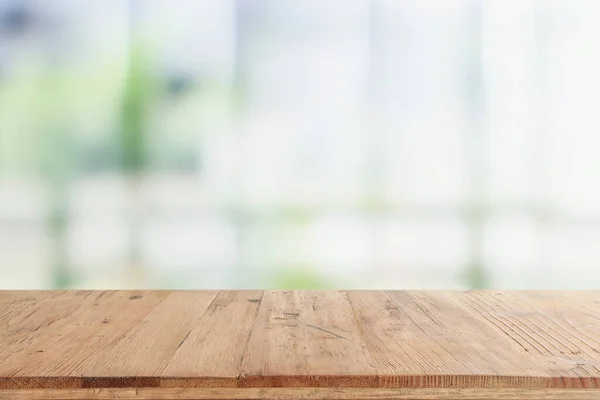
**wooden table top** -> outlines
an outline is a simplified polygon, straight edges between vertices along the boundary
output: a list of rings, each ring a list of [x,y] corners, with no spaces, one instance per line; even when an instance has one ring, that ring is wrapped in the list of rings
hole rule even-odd
[[[304,399],[323,395],[325,388],[338,388],[327,395],[332,399],[350,388],[362,388],[373,397],[395,398],[413,388],[423,394],[449,389],[463,395],[489,389],[535,393],[568,393],[560,398],[600,398],[600,292],[394,291],[0,291],[0,398],[30,398],[39,389],[85,389],[67,392],[99,396],[105,392],[85,388],[136,388],[135,392],[122,391],[122,398],[185,398],[181,388],[195,388],[197,397],[218,398],[216,387],[233,399],[240,388],[254,388],[244,398],[264,398],[266,392],[255,388],[322,388],[304,393]],[[159,392],[159,388],[173,397],[157,397]],[[196,389],[213,388],[209,395]]]

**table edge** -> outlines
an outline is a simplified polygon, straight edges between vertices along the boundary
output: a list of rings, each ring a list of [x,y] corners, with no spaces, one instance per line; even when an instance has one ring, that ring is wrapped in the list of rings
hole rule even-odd
[[[552,399],[569,400],[584,400],[600,398],[600,388],[547,389],[487,388],[466,389],[460,388],[271,388],[112,388],[110,389],[8,389],[0,390],[0,400],[46,400],[50,398],[64,400],[106,400],[110,399],[131,400],[284,400],[315,400],[319,399],[338,400],[432,400],[436,399],[459,400],[501,399],[520,400],[548,400]]]

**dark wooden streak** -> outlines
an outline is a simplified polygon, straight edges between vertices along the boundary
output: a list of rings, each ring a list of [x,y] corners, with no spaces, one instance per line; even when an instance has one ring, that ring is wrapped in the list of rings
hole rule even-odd
[[[128,388],[132,387],[143,388],[153,388],[160,387],[160,378],[156,377],[84,377],[82,380],[82,388]]]

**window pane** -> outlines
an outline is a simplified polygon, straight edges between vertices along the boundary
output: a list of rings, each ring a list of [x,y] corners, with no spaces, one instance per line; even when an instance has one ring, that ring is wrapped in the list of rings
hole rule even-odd
[[[472,30],[476,21],[472,2],[456,1],[445,3],[426,1],[410,1],[406,2],[384,2],[377,11],[375,40],[372,58],[375,99],[378,109],[374,111],[377,125],[383,136],[382,156],[385,161],[385,196],[392,202],[404,204],[455,204],[464,200],[468,192],[466,171],[469,156],[466,152],[465,139],[470,137],[473,127],[469,89],[469,78],[477,55],[472,40]]]
[[[524,289],[538,285],[540,276],[544,274],[546,266],[542,264],[542,249],[540,236],[542,229],[530,215],[509,215],[495,214],[485,225],[484,238],[484,259],[493,287],[508,289]]]
[[[377,284],[386,287],[421,288],[459,287],[465,285],[464,268],[467,264],[470,253],[467,228],[459,219],[435,220],[426,221],[421,219],[411,218],[402,219],[398,218],[387,218],[381,222],[380,241],[377,245],[380,266],[374,270],[373,277]]]
[[[600,137],[597,133],[600,128],[600,115],[597,108],[600,103],[600,57],[598,52],[600,33],[600,3],[591,1],[578,1],[574,2],[554,2],[544,10],[544,25],[546,37],[543,43],[541,63],[545,69],[544,94],[546,99],[545,112],[540,118],[544,123],[545,139],[544,159],[546,170],[546,195],[551,206],[581,217],[600,215],[600,158],[597,153],[600,146]]]

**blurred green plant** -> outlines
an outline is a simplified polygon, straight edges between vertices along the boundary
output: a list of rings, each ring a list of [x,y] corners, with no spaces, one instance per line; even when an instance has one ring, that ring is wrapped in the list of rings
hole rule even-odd
[[[147,148],[147,139],[146,135],[149,110],[149,104],[156,99],[157,89],[156,80],[152,75],[149,69],[149,63],[147,54],[140,44],[134,43],[131,47],[129,60],[124,89],[121,101],[120,118],[118,133],[119,165],[121,172],[130,176],[139,176],[148,165]]]
[[[311,268],[307,267],[293,266],[295,267],[284,267],[274,274],[272,281],[270,286],[276,289],[285,290],[327,289],[332,287],[331,283]]]
[[[141,263],[141,233],[143,221],[142,208],[140,196],[140,189],[144,174],[148,166],[147,136],[150,104],[156,100],[157,88],[156,81],[149,68],[150,64],[148,54],[139,41],[132,38],[124,87],[120,104],[119,117],[119,123],[116,134],[117,138],[118,164],[119,170],[126,182],[129,208],[127,211],[129,231],[129,247],[127,263],[129,273],[135,279],[144,275]]]
[[[53,288],[65,288],[72,284],[74,278],[69,267],[66,249],[66,236],[68,212],[68,187],[73,175],[74,168],[73,157],[73,130],[70,115],[73,83],[69,76],[54,69],[46,69],[42,71],[27,71],[13,80],[10,85],[2,86],[0,92],[0,170],[39,176],[48,183],[49,209],[47,216],[47,225],[49,237],[53,240],[52,283]]]
[[[488,288],[489,278],[486,272],[484,265],[480,264],[474,264],[469,267],[467,267],[465,279],[469,288],[476,289],[484,289]]]
[[[114,96],[115,84],[122,73],[122,60],[114,60],[106,64],[92,68],[79,69],[63,64],[53,67],[43,64],[35,68],[22,68],[11,79],[0,85],[0,174],[39,176],[47,184],[49,207],[47,218],[48,235],[53,241],[52,249],[54,256],[52,271],[52,287],[59,289],[71,286],[77,280],[69,266],[66,248],[66,232],[68,228],[70,187],[78,174],[109,168],[115,165],[126,178],[134,198],[138,188],[141,175],[147,166],[146,134],[149,111],[148,104],[156,98],[158,83],[148,69],[148,57],[141,47],[133,42],[121,101],[115,111]],[[116,130],[116,143],[102,142],[107,135],[97,135],[110,129],[110,121],[116,110],[119,118]],[[132,236],[132,257],[137,259],[138,222],[136,216]],[[93,127],[89,128],[89,121],[94,121]]]

